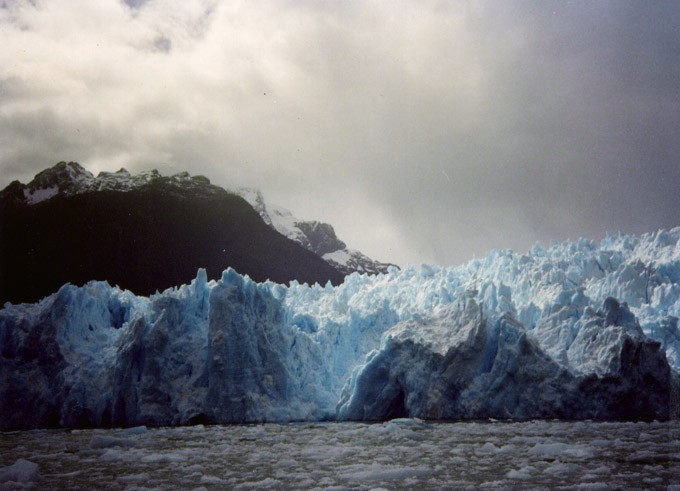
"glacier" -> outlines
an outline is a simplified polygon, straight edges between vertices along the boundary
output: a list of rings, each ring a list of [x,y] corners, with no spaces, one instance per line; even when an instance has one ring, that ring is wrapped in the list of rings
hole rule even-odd
[[[680,385],[680,227],[639,236],[610,235],[599,243],[590,240],[536,245],[526,254],[500,250],[457,267],[410,266],[375,275],[350,274],[341,285],[257,283],[229,268],[218,281],[209,281],[203,269],[191,283],[143,298],[100,281],[78,287],[68,284],[36,304],[5,304],[0,313],[0,430],[46,427],[91,427],[282,421],[355,420],[376,421],[407,417],[427,419],[528,419],[537,418],[663,420],[678,416]]]

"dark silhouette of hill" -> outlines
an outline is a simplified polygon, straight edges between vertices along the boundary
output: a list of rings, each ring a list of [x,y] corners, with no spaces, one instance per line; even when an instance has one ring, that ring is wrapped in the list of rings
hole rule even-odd
[[[228,266],[259,281],[270,280],[282,283],[292,281],[340,284],[344,276],[319,257],[270,228],[244,199],[212,185],[204,177],[190,178],[191,186],[180,185],[174,179],[156,176],[146,184],[125,191],[109,190],[80,192],[76,194],[58,193],[48,199],[31,204],[26,199],[28,186],[15,181],[0,193],[0,302],[34,302],[54,292],[66,282],[79,285],[91,280],[104,280],[143,296],[191,281],[200,267],[206,268],[209,278],[217,279]]]

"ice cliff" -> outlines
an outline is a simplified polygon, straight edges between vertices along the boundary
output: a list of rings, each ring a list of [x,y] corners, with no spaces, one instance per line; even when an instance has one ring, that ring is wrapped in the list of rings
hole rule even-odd
[[[584,240],[535,247],[525,255],[502,250],[456,268],[410,267],[373,276],[352,274],[339,286],[257,283],[228,269],[218,281],[208,281],[202,269],[192,283],[145,298],[96,281],[79,288],[68,285],[36,304],[6,305],[0,312],[0,429],[60,426],[73,427],[339,419],[378,420],[407,416],[436,419],[483,418],[579,418],[666,419],[676,414],[680,363],[680,228],[639,236],[610,236],[600,243]]]

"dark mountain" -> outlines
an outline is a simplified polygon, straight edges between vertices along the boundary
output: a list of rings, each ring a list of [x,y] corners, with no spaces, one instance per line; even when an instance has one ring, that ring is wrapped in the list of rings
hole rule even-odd
[[[259,281],[270,280],[283,283],[292,281],[341,284],[343,275],[318,256],[273,230],[243,198],[211,184],[207,178],[201,176],[191,177],[186,173],[164,178],[154,171],[133,177],[123,169],[116,173],[102,173],[96,178],[76,163],[62,163],[39,174],[28,186],[15,181],[0,193],[0,302],[33,302],[55,291],[67,282],[79,285],[93,279],[104,280],[144,296],[191,280],[200,266],[206,268],[209,278],[216,279],[228,266]]]
[[[306,239],[306,243],[302,245],[307,249],[311,250],[320,256],[342,249],[346,249],[346,244],[337,238],[334,228],[329,224],[316,221],[305,221],[298,223],[298,227],[303,233]]]

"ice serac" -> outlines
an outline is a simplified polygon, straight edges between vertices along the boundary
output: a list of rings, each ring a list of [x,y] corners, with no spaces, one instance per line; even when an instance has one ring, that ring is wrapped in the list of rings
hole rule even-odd
[[[6,305],[0,311],[0,428],[118,426],[340,419],[377,420],[404,417],[431,419],[489,418],[666,419],[680,414],[680,376],[678,317],[680,313],[680,228],[639,236],[609,237],[599,244],[585,240],[535,247],[527,255],[501,251],[455,268],[425,267],[390,268],[385,275],[349,275],[341,285],[258,283],[228,268],[217,281],[209,281],[203,269],[191,283],[144,298],[101,282],[91,282],[82,287],[67,285],[37,304]]]
[[[576,365],[589,375],[582,376],[561,366],[545,353],[520,324],[507,314],[493,321],[485,317],[479,305],[472,300],[463,308],[448,308],[438,312],[430,320],[401,322],[387,332],[380,350],[371,354],[350,379],[339,402],[338,415],[340,419],[381,421],[397,417],[415,417],[425,419],[507,419],[556,418],[585,419],[600,418],[633,419],[668,418],[670,371],[658,343],[639,336],[621,336],[622,327],[610,324],[609,328],[619,331],[615,337],[604,340],[592,338],[596,350],[606,350],[600,361],[608,365],[603,373]],[[614,299],[607,299],[603,318],[593,324],[603,327],[603,322],[614,322],[621,309]]]
[[[143,313],[133,318],[117,344],[117,353],[111,368],[111,424],[119,426],[178,424],[186,423],[192,415],[199,413],[205,391],[199,382],[206,355],[205,328],[209,313],[206,284],[207,278],[205,271],[201,270],[190,286],[182,288],[174,295],[168,294],[154,297]]]
[[[318,373],[323,371],[303,342],[297,343],[297,333],[284,324],[284,312],[282,303],[276,298],[270,288],[261,286],[240,276],[233,269],[225,272],[221,280],[213,289],[210,295],[211,314],[208,329],[208,353],[204,378],[207,388],[204,410],[205,419],[209,421],[233,423],[267,421],[286,421],[311,417],[318,418],[318,401],[314,400],[317,391],[305,391],[315,385],[313,380],[307,380],[310,370]]]
[[[146,301],[102,283],[93,282],[81,288],[66,284],[55,294],[34,306],[20,305],[6,308],[0,311],[0,415],[0,428],[18,428],[72,426],[99,426],[111,423],[107,417],[110,368],[116,358],[116,344],[129,320],[129,315],[134,305],[143,310]]]
[[[65,285],[59,292],[38,305],[7,306],[0,316],[0,343],[2,358],[0,377],[0,428],[123,426],[276,421],[333,418],[335,401],[331,392],[323,383],[329,376],[317,343],[313,343],[306,334],[285,323],[282,299],[285,295],[285,288],[274,283],[258,284],[229,268],[218,282],[208,282],[205,270],[200,270],[192,283],[146,299],[99,282],[92,282],[81,288]]]

